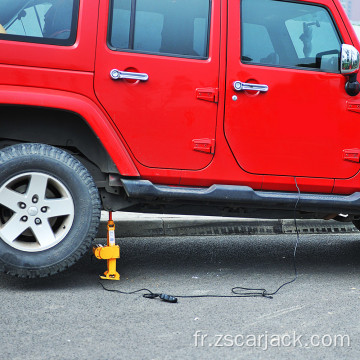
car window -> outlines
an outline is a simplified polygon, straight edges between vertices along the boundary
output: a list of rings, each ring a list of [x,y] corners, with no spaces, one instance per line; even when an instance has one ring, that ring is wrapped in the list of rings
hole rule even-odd
[[[264,62],[268,62],[271,60],[267,58],[272,54],[276,54],[270,37],[268,31],[266,27],[258,24],[244,23],[243,28],[244,33],[248,35],[243,37],[243,50],[244,48],[243,57],[244,60],[259,63]],[[258,48],[258,39],[261,39],[261,48]]]
[[[110,14],[109,39],[109,47],[117,51],[126,50],[149,53],[189,57],[195,57],[206,58],[208,53],[208,42],[209,26],[210,4],[210,0],[184,0],[180,1],[168,0],[112,0]]]
[[[251,64],[272,65],[285,67],[306,68],[322,71],[339,73],[341,41],[333,20],[326,8],[316,5],[274,0],[242,0],[242,62]]]
[[[15,40],[15,41],[34,42],[63,45],[71,45],[75,42],[77,21],[78,3],[79,0],[15,0],[13,6],[7,7],[8,0],[2,0],[5,2],[0,2],[0,20],[2,21],[0,31],[0,39]]]

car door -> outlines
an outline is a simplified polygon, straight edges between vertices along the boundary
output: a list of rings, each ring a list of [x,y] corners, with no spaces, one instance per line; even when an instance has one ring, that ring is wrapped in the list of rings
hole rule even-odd
[[[217,94],[219,74],[219,39],[220,1],[200,0],[194,2],[190,0],[177,1],[167,0],[113,0],[101,2],[99,32],[95,71],[95,91],[98,98],[114,122],[136,160],[142,165],[153,168],[186,169],[195,170],[203,168],[209,164],[213,158],[217,109]]]
[[[225,125],[225,135],[239,165],[247,172],[257,174],[298,176],[326,178],[348,178],[359,172],[359,164],[344,157],[344,150],[358,148],[360,144],[360,122],[357,114],[349,111],[348,102],[357,100],[347,95],[345,89],[346,78],[339,73],[339,60],[342,38],[334,20],[334,16],[327,7],[331,2],[320,0],[318,4],[306,1],[297,2],[266,0],[229,1],[229,27],[228,44],[227,82]]]

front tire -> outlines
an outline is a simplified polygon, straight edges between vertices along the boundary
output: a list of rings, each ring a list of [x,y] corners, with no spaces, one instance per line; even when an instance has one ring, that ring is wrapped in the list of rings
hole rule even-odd
[[[0,153],[0,270],[9,274],[21,277],[45,277],[64,270],[76,262],[88,249],[97,233],[100,217],[100,201],[98,191],[92,177],[84,166],[75,158],[63,150],[51,146],[40,144],[19,144],[3,149]]]

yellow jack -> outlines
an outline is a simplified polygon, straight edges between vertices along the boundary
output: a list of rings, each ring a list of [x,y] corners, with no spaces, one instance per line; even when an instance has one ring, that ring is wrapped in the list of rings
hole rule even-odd
[[[115,225],[112,219],[112,212],[109,212],[109,220],[107,226],[107,246],[99,245],[93,248],[93,252],[96,258],[100,259],[107,260],[107,271],[105,271],[104,275],[99,277],[103,279],[114,280],[120,280],[120,274],[116,270],[116,259],[120,258],[120,247],[117,245],[115,245]]]

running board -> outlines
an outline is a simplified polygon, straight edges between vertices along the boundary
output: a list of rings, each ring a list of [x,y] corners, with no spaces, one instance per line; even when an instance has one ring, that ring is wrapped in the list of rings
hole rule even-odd
[[[336,214],[342,213],[349,214],[360,214],[360,192],[353,193],[352,195],[339,195],[323,194],[301,193],[299,201],[299,194],[295,192],[281,192],[255,191],[249,187],[245,186],[225,185],[213,185],[207,188],[177,187],[173,186],[155,185],[149,181],[145,180],[135,180],[121,179],[123,185],[128,196],[131,198],[150,200],[190,202],[204,205],[209,202],[213,205],[222,205],[240,207],[250,207],[260,209],[293,210],[297,202],[297,210],[311,212],[320,212]]]

